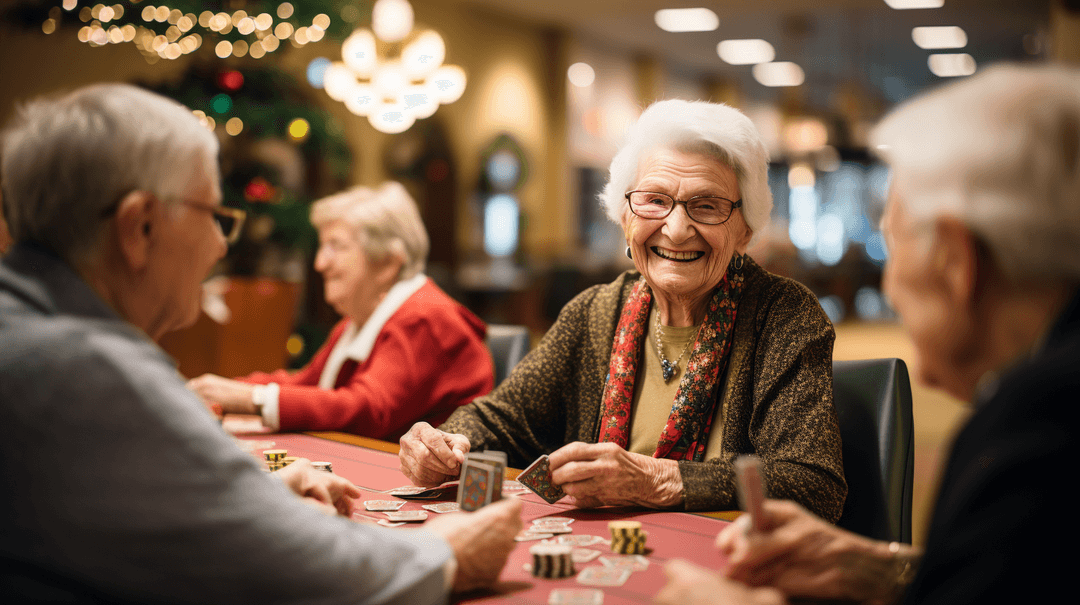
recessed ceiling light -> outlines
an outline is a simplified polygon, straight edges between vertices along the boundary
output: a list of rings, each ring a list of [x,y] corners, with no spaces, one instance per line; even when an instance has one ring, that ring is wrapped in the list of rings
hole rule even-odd
[[[956,77],[974,74],[977,68],[976,62],[970,54],[964,53],[954,53],[950,54],[934,54],[929,56],[928,61],[928,65],[931,72],[935,75],[941,77]]]
[[[741,40],[726,40],[719,43],[717,49],[718,56],[727,63],[734,65],[745,65],[771,62],[775,57],[775,50],[769,42],[761,39],[743,39]]]
[[[912,38],[916,45],[924,49],[937,49],[962,48],[967,45],[967,36],[962,28],[954,26],[940,26],[936,27],[915,27],[912,31]]]
[[[885,0],[885,3],[892,8],[898,10],[939,8],[943,6],[945,0]]]
[[[654,18],[658,27],[669,32],[691,32],[714,31],[719,27],[719,19],[715,12],[707,8],[685,8],[681,9],[661,9],[656,12]]]
[[[772,87],[798,86],[804,82],[805,74],[801,67],[792,62],[772,62],[754,65],[752,72],[754,78],[762,85]]]

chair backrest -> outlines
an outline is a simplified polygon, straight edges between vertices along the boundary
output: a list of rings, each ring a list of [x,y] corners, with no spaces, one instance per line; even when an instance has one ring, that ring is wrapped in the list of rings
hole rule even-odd
[[[899,359],[833,361],[834,399],[838,415],[842,440],[845,474],[849,489],[839,526],[862,535],[881,540],[911,543],[911,522],[914,446],[912,400],[909,378],[905,363]]]
[[[518,325],[504,325],[494,324],[488,326],[486,342],[493,358],[495,369],[495,386],[499,385],[509,374],[517,363],[528,353],[530,345],[530,335],[527,327]]]

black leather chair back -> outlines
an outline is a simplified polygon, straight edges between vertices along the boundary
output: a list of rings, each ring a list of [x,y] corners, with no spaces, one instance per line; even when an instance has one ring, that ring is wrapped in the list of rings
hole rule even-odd
[[[833,361],[834,398],[840,425],[845,473],[849,489],[839,526],[862,535],[881,540],[911,543],[911,522],[914,446],[912,400],[909,378],[905,363],[899,359]]]
[[[495,385],[498,386],[509,374],[517,363],[528,353],[530,345],[530,335],[527,327],[518,325],[505,325],[493,324],[488,326],[486,342],[493,358],[495,369]]]

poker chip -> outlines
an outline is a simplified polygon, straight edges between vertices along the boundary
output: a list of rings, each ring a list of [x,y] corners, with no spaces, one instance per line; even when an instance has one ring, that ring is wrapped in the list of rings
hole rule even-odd
[[[287,451],[283,449],[268,449],[263,451],[263,456],[269,470],[272,472],[276,471],[282,468],[286,465],[285,461],[287,455]]]
[[[640,522],[634,521],[613,521],[608,524],[611,535],[611,551],[625,555],[632,554],[643,554],[645,550],[646,538],[647,533],[642,531]]]
[[[316,461],[311,463],[312,467],[316,470],[330,473],[333,472],[331,463],[324,461]]]
[[[575,574],[574,562],[572,556],[572,547],[566,545],[550,544],[541,543],[530,547],[529,551],[532,556],[531,574],[535,577],[554,579],[569,577]]]

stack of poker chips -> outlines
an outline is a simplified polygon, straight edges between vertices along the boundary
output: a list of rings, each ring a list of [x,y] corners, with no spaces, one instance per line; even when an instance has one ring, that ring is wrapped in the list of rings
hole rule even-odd
[[[283,459],[282,463],[282,467],[290,465],[298,459],[298,457],[292,456],[287,456]]]
[[[331,473],[333,472],[331,463],[323,461],[316,461],[311,463],[312,467],[316,470]]]
[[[533,546],[529,549],[532,559],[531,574],[535,577],[554,579],[569,577],[576,574],[572,557],[572,547],[568,545],[542,543]]]
[[[287,451],[283,449],[268,449],[262,452],[268,467],[271,472],[277,471],[285,466],[285,460],[287,455]]]
[[[616,553],[632,555],[635,554],[643,554],[645,550],[646,533],[642,531],[640,522],[634,521],[613,521],[609,523],[609,528],[612,537],[611,544],[611,550]]]

